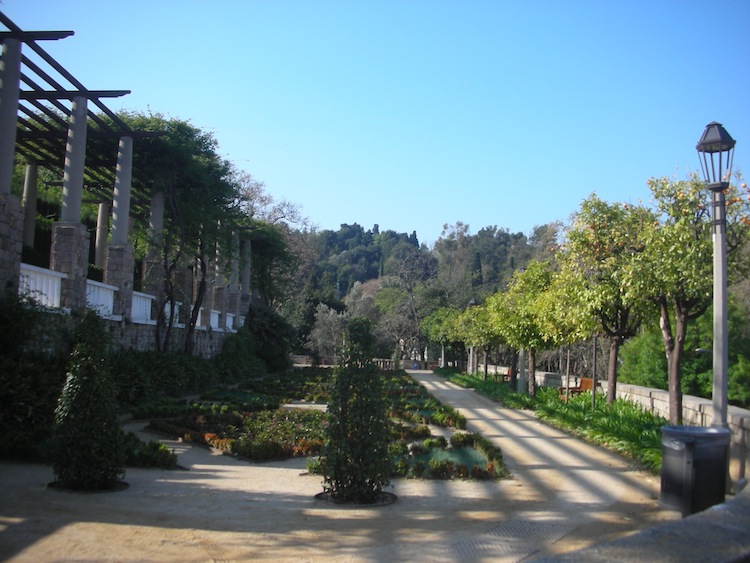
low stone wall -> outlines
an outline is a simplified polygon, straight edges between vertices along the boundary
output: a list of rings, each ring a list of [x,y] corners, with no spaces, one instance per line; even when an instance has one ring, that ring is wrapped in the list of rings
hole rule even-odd
[[[730,457],[731,474],[740,482],[746,481],[746,469],[750,462],[750,410],[729,406],[727,415],[729,428],[732,434],[731,440]],[[647,411],[667,419],[669,418],[669,391],[628,384],[618,383],[616,397],[639,404]],[[713,421],[712,400],[683,394],[683,425],[709,427]],[[537,386],[558,388],[564,386],[569,378],[571,387],[577,385],[581,378],[546,372],[536,372],[535,379]],[[608,381],[598,381],[598,388],[606,395],[608,388]]]
[[[648,411],[668,419],[669,415],[669,393],[665,390],[655,389],[629,384],[617,383],[617,397],[640,404]],[[703,426],[710,426],[713,422],[713,413],[712,400],[688,395],[683,395],[683,421],[684,425]],[[750,451],[750,410],[729,406],[727,415],[729,428],[732,432],[732,443]],[[607,382],[603,381],[602,386],[606,393],[607,387]]]
[[[150,324],[140,324],[123,321],[107,321],[109,325],[112,336],[123,350],[152,351],[156,349],[155,333],[156,327]],[[227,333],[215,330],[195,330],[194,335],[194,355],[206,358],[212,357],[220,352]],[[184,350],[185,328],[174,327],[170,335],[169,350],[177,352]]]
[[[645,410],[668,419],[669,415],[669,394],[667,390],[655,389],[629,384],[618,383],[616,397],[640,404]],[[712,400],[688,395],[683,395],[683,423],[687,425],[708,427],[713,423],[713,413]],[[750,410],[729,405],[728,412],[728,424],[732,434],[732,442],[736,445],[750,451]],[[564,386],[568,376],[547,372],[536,372],[536,386],[558,388]],[[608,381],[598,381],[598,385],[602,392],[606,394],[608,389]],[[571,387],[577,385],[581,378],[573,375],[569,376]]]

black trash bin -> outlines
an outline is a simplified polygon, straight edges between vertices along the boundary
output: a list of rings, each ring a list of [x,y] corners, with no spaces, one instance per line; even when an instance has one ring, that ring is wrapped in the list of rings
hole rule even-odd
[[[725,501],[725,497],[731,432],[725,428],[688,426],[663,426],[662,431],[661,501],[665,504],[681,508],[684,517]]]

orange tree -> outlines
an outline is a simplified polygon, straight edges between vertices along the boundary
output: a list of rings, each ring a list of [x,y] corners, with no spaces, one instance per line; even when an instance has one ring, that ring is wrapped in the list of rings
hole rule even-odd
[[[473,348],[482,348],[484,355],[484,360],[483,379],[487,380],[488,364],[488,355],[491,348],[497,345],[503,340],[496,326],[493,322],[488,309],[486,305],[470,306],[458,315],[455,321],[456,335],[456,339],[462,342],[467,346]],[[469,366],[469,370],[473,369],[473,366]]]
[[[490,321],[501,338],[512,347],[527,350],[529,355],[529,378],[528,387],[530,396],[536,395],[535,373],[536,363],[536,352],[549,346],[551,342],[549,335],[545,332],[543,318],[540,312],[540,298],[549,287],[553,278],[552,266],[547,262],[531,261],[525,269],[515,272],[506,291],[497,293],[488,298],[486,305]]]
[[[711,197],[703,182],[694,174],[679,182],[669,178],[650,179],[649,184],[656,211],[656,219],[643,231],[644,251],[636,254],[627,277],[629,281],[628,291],[647,298],[658,306],[659,323],[667,361],[671,424],[681,424],[682,418],[681,367],[688,322],[705,314],[712,301],[713,267]],[[750,193],[738,174],[725,194],[726,203],[728,271],[730,283],[747,275],[747,253],[740,252],[750,236]]]
[[[649,302],[636,292],[629,291],[630,281],[627,274],[633,272],[632,263],[645,248],[644,234],[656,219],[645,207],[618,203],[610,204],[593,195],[583,201],[568,230],[564,250],[557,258],[562,267],[557,286],[566,298],[560,305],[579,330],[588,325],[588,335],[601,334],[609,339],[608,386],[608,403],[613,402],[616,396],[617,372],[619,348],[626,339],[636,335],[649,310]]]

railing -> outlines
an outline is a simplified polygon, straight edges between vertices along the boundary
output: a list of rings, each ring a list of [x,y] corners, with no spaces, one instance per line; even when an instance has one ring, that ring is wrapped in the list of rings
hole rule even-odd
[[[220,328],[221,316],[221,312],[217,310],[210,310],[210,326],[212,330],[219,330]]]
[[[61,300],[61,280],[67,278],[67,274],[62,273],[22,263],[21,265],[19,281],[19,294],[32,298],[43,306],[53,308],[59,308]]]
[[[61,298],[62,280],[68,278],[67,274],[22,263],[19,278],[19,294],[32,298],[44,307],[60,308]],[[114,315],[114,298],[118,287],[86,279],[86,306],[105,318],[113,320],[121,320],[121,315]],[[216,331],[236,332],[245,322],[245,316],[226,313],[226,328],[221,328],[222,312],[218,310],[211,310],[207,319],[201,307],[195,329],[202,330],[210,329]],[[155,296],[134,291],[132,297],[131,321],[136,324],[154,325],[157,321],[153,317]],[[175,302],[175,307],[172,313],[175,327],[181,328],[185,325],[179,321],[182,302]],[[170,313],[168,302],[164,307],[165,316],[169,319]]]
[[[171,316],[173,320],[173,327],[184,328],[184,324],[180,323],[179,321],[181,302],[174,302],[174,310],[170,311],[170,304],[168,301],[164,306],[164,312],[167,322],[169,322],[171,312]]]
[[[204,310],[201,306],[201,308],[199,308],[198,313],[196,320],[195,327],[196,330],[204,330],[206,329],[204,317]]]
[[[98,315],[104,318],[115,320],[121,320],[121,315],[114,315],[114,298],[115,292],[118,291],[118,287],[92,280],[86,279],[86,304],[88,308],[96,311]]]
[[[133,291],[132,302],[131,319],[133,323],[154,325],[157,321],[152,318],[152,311],[156,298],[151,295],[139,292]]]

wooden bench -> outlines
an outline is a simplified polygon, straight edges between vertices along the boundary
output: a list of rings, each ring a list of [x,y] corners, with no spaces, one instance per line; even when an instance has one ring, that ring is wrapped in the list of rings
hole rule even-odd
[[[559,396],[561,399],[565,399],[567,391],[568,396],[579,394],[588,391],[592,391],[593,387],[593,378],[580,378],[579,384],[576,386],[572,386],[566,389],[566,386],[559,387]]]

